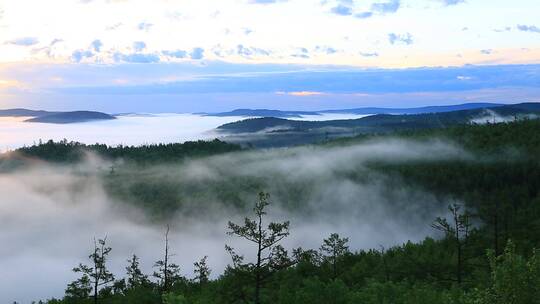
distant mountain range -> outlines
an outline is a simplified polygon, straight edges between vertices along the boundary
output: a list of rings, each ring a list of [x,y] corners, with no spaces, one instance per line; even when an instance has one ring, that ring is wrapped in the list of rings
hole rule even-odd
[[[452,111],[446,111],[417,114],[400,114],[396,115],[386,114],[378,114],[356,119],[316,121],[291,120],[273,117],[253,118],[225,124],[216,129],[226,137],[222,139],[238,143],[249,143],[256,146],[275,146],[290,145],[295,143],[302,144],[324,139],[330,137],[350,136],[360,134],[369,134],[421,129],[447,127],[458,124],[497,122],[528,118],[540,118],[540,103],[523,103],[512,105],[498,105],[489,107]]]
[[[321,115],[317,112],[307,111],[287,111],[264,109],[237,109],[232,111],[227,112],[215,113],[202,113],[203,115],[208,116],[226,117],[230,116],[251,117],[271,117],[294,118],[300,118],[305,115]]]
[[[90,111],[80,111],[58,112],[54,112],[39,110],[33,110],[18,108],[20,109],[14,109],[0,110],[0,117],[33,117],[24,121],[27,122],[32,122],[47,123],[62,124],[75,123],[99,120],[111,120],[116,118],[115,116],[100,112]]]
[[[265,109],[237,109],[229,112],[211,113],[202,113],[203,115],[210,116],[217,116],[221,117],[228,116],[253,117],[266,117],[289,118],[300,118],[306,115],[319,115],[327,113],[340,114],[356,114],[360,115],[375,114],[411,114],[434,113],[448,112],[462,110],[467,110],[483,108],[492,108],[502,106],[505,104],[487,103],[464,103],[466,104],[439,106],[431,106],[408,108],[390,108],[368,107],[348,109],[327,110],[315,111],[285,111]]]

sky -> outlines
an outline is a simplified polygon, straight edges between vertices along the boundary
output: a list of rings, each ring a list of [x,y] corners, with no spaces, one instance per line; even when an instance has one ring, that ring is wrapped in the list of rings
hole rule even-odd
[[[233,0],[208,1],[196,0],[61,0],[49,1],[27,0],[0,0],[0,108],[23,107],[46,109],[90,109],[111,112],[186,112],[230,110],[236,108],[323,109],[369,106],[388,106],[399,107],[484,101],[507,103],[539,100],[540,26],[538,15],[540,5],[537,0]]]

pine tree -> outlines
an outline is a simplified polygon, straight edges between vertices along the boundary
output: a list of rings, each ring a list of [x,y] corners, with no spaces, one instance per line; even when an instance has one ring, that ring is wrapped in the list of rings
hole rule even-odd
[[[323,244],[320,248],[321,254],[324,260],[331,262],[332,267],[333,279],[337,278],[338,274],[338,262],[339,258],[349,252],[347,244],[348,242],[348,238],[340,238],[339,234],[335,233],[332,233],[329,238],[323,240]]]
[[[112,248],[106,246],[106,236],[104,239],[94,240],[94,252],[88,256],[92,263],[90,266],[81,263],[78,267],[73,268],[74,272],[82,274],[81,278],[69,284],[65,294],[69,297],[82,298],[89,297],[92,290],[94,291],[92,295],[94,304],[98,303],[100,289],[104,287],[108,284],[114,281],[114,275],[107,269],[106,262],[108,256]]]
[[[134,253],[130,260],[129,258],[127,261],[129,263],[126,268],[127,280],[127,288],[130,289],[135,288],[141,286],[146,286],[150,284],[150,282],[147,275],[144,275],[140,269],[139,264],[139,259]]]
[[[208,282],[211,271],[211,270],[207,264],[207,256],[205,256],[199,261],[194,263],[194,267],[195,278],[198,283],[202,285]]]
[[[256,248],[256,263],[244,263],[244,257],[236,253],[232,247],[226,245],[226,249],[232,257],[234,267],[248,271],[255,274],[254,282],[255,286],[254,297],[254,304],[261,304],[261,290],[265,281],[277,271],[286,268],[295,264],[295,260],[289,258],[288,253],[279,243],[289,235],[289,222],[287,221],[280,223],[270,222],[266,227],[262,220],[266,214],[265,209],[269,204],[269,194],[261,192],[259,195],[259,200],[256,204],[253,210],[256,217],[255,221],[245,217],[243,225],[239,225],[232,222],[227,223],[230,231],[227,234],[243,238],[255,244]],[[300,250],[296,250],[295,255],[299,255]]]

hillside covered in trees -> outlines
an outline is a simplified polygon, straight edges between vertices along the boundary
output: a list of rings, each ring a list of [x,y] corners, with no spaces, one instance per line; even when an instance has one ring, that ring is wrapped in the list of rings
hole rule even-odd
[[[90,258],[74,269],[79,279],[67,283],[65,298],[46,301],[53,303],[540,303],[540,257],[535,248],[540,248],[540,120],[524,120],[505,123],[478,125],[460,125],[448,128],[410,131],[384,135],[362,135],[299,148],[264,150],[242,150],[237,146],[218,141],[144,147],[109,147],[98,145],[86,146],[74,143],[46,143],[14,151],[3,157],[2,168],[7,172],[21,170],[30,162],[59,163],[63,166],[72,166],[84,161],[88,150],[108,160],[99,173],[109,194],[124,203],[142,208],[157,224],[174,221],[174,214],[197,214],[214,208],[217,204],[230,207],[247,216],[244,222],[231,221],[222,231],[244,241],[251,250],[241,254],[231,247],[224,248],[231,256],[230,264],[223,273],[212,272],[204,257],[196,262],[193,276],[179,271],[187,265],[177,265],[174,256],[168,252],[169,231],[164,232],[164,245],[156,249],[164,257],[155,263],[154,274],[141,272],[136,255],[129,258],[125,275],[116,277],[107,269],[109,258],[116,253],[107,238],[88,245]],[[358,189],[376,183],[382,197],[375,201],[375,196],[357,197],[371,206],[387,203],[388,216],[405,211],[407,205],[414,204],[421,215],[409,221],[433,215],[425,210],[436,207],[448,211],[428,219],[435,237],[388,247],[353,248],[348,239],[360,231],[350,231],[347,236],[328,231],[316,248],[285,248],[282,242],[295,235],[294,221],[299,213],[308,216],[323,206],[343,207],[342,201],[355,196],[337,192],[340,188],[329,188],[332,196],[321,196],[321,205],[309,205],[320,188],[333,183],[347,182]],[[312,161],[329,161],[324,168],[308,168],[302,157],[308,157]],[[279,221],[267,217],[267,211],[278,208],[287,211]],[[285,175],[279,166],[289,166],[286,172],[308,172]],[[432,199],[425,200],[417,193],[428,193]],[[332,171],[332,175],[324,175],[317,170]],[[371,209],[362,210],[369,218]],[[395,153],[390,151],[396,147],[402,148]],[[254,204],[254,193],[260,193]],[[333,196],[336,201],[323,201]]]

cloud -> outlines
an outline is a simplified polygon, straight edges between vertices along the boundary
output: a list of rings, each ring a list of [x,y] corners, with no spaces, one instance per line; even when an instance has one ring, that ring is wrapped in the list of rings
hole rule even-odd
[[[150,30],[150,29],[153,25],[152,23],[142,22],[138,24],[137,27],[139,30],[146,31]]]
[[[352,14],[352,8],[349,6],[347,6],[340,4],[330,9],[331,13],[338,15],[345,16],[353,15]]]
[[[140,52],[144,50],[146,47],[146,43],[142,41],[137,41],[133,43],[133,48],[136,52]]]
[[[74,62],[80,62],[84,59],[93,57],[94,55],[91,51],[87,50],[76,50],[72,53],[71,58]]]
[[[359,52],[360,55],[364,57],[377,57],[380,55],[376,52]]]
[[[159,94],[248,94],[247,100],[251,100],[250,94],[281,91],[320,91],[323,87],[325,92],[340,94],[360,93],[379,94],[402,94],[418,92],[439,92],[443,95],[452,93],[505,87],[538,89],[540,78],[540,65],[520,65],[468,66],[452,68],[430,68],[397,70],[375,69],[368,70],[354,69],[343,71],[336,68],[317,72],[300,68],[295,70],[289,65],[268,65],[234,64],[219,62],[210,63],[205,69],[197,68],[190,62],[180,63],[142,66],[122,65],[114,65],[102,68],[98,71],[91,69],[85,65],[70,65],[69,69],[65,67],[41,67],[38,72],[22,74],[18,71],[7,73],[3,77],[10,79],[17,79],[25,83],[38,82],[37,75],[61,76],[70,80],[69,88],[56,88],[55,90],[65,96],[72,94],[130,96],[138,95],[143,96]],[[172,74],[178,74],[187,78],[198,78],[198,81],[171,81],[167,87],[153,85],[159,79]],[[110,79],[127,78],[134,80],[146,79],[132,87],[116,87],[110,84]],[[475,82],[465,82],[455,79],[459,75],[474,77]],[[505,93],[504,99],[496,98],[491,100],[507,100],[509,95]],[[538,93],[527,93],[529,97],[534,95],[537,100]],[[262,100],[259,102],[272,102],[272,100]],[[382,103],[390,103],[396,100],[386,101]],[[127,107],[137,106],[131,103]],[[209,103],[213,107],[218,105]],[[365,49],[370,52],[375,50]]]
[[[272,4],[280,2],[286,2],[289,0],[249,0],[248,3],[253,4]]]
[[[334,54],[338,52],[338,50],[332,47],[328,46],[316,46],[315,49],[316,52],[321,52],[329,55],[330,54]]]
[[[198,60],[203,59],[204,55],[204,49],[199,47],[197,47],[193,49],[190,55],[190,58],[196,60]]]
[[[296,54],[290,55],[293,57],[306,59],[310,58],[310,56],[306,54],[302,53],[303,54]]]
[[[156,63],[160,61],[160,59],[158,55],[154,54],[149,54],[137,53],[129,54],[115,53],[113,57],[116,62],[135,63]]]
[[[373,3],[371,6],[371,10],[377,12],[381,14],[391,13],[395,13],[400,7],[400,0],[392,0],[388,2],[378,3]]]
[[[252,47],[245,47],[241,44],[238,44],[236,50],[237,54],[243,57],[261,56],[269,56],[270,52],[266,50],[258,48]]]
[[[20,46],[31,46],[39,43],[39,42],[38,38],[34,37],[20,37],[22,38],[17,38],[12,40],[6,41],[5,44],[10,44]]]
[[[101,46],[102,48],[103,44],[98,38],[97,40],[95,40],[91,43],[91,47],[92,47],[94,51],[99,52],[101,51]]]
[[[441,1],[445,6],[449,6],[456,5],[461,3],[465,3],[465,0],[441,0]]]
[[[49,46],[53,46],[64,41],[63,39],[53,39],[49,45]]]
[[[355,14],[355,17],[360,19],[364,19],[369,18],[373,16],[373,13],[368,11],[364,12],[363,12]]]
[[[499,32],[504,32],[511,31],[511,27],[505,27],[501,29],[495,29],[492,31]]]
[[[119,27],[123,25],[122,23],[117,23],[106,27],[105,29],[108,30],[115,30],[119,28]]]
[[[337,53],[337,50],[331,47],[327,47],[325,50],[326,54],[332,54]]]
[[[0,79],[0,89],[15,87],[17,87],[21,84],[17,81],[15,80],[10,80]]]
[[[517,25],[517,29],[521,31],[529,32],[540,33],[540,28],[536,27],[538,26],[530,25]]]
[[[299,97],[313,96],[325,95],[327,94],[323,92],[313,91],[297,91],[289,92],[277,91],[279,92],[275,92],[279,95],[280,95],[301,96]]]
[[[413,38],[411,34],[409,33],[401,34],[389,33],[388,35],[388,39],[389,41],[392,45],[397,44],[402,44],[409,45],[413,43]]]
[[[183,58],[187,57],[187,52],[183,50],[179,50],[171,51],[165,50],[167,51],[163,51],[162,54],[169,57],[179,58]]]
[[[486,55],[492,54],[493,52],[493,50],[491,49],[484,49],[479,51],[481,52],[479,53]]]

